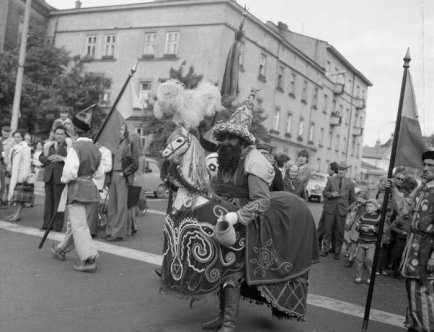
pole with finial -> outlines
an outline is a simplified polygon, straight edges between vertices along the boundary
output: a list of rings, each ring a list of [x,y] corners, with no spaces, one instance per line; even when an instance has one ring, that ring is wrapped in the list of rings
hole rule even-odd
[[[382,206],[381,217],[378,227],[378,229],[376,245],[368,292],[362,328],[363,330],[367,330],[368,325],[375,280],[381,242],[388,203],[390,192],[390,187],[385,188],[384,198]],[[404,58],[404,69],[402,82],[399,102],[392,147],[387,178],[392,178],[397,148],[401,125],[402,113],[405,90],[409,66],[411,60],[409,47]]]

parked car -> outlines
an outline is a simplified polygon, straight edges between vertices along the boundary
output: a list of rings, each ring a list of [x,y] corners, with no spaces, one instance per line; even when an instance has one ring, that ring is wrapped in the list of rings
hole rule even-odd
[[[323,201],[323,197],[322,193],[325,187],[327,182],[328,174],[324,173],[313,172],[306,187],[306,197],[308,201],[310,201],[314,199],[318,201],[318,202],[322,202]]]
[[[157,198],[163,198],[167,197],[168,193],[167,186],[163,182],[160,177],[160,166],[158,162],[154,159],[146,157],[145,161],[145,165],[143,174],[144,178],[144,190],[147,195],[153,195]]]

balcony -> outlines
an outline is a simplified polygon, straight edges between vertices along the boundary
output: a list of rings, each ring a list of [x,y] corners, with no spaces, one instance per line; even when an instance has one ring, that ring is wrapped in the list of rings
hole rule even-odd
[[[353,136],[362,136],[363,134],[363,128],[361,127],[354,127],[353,130]]]
[[[355,102],[354,103],[356,108],[359,109],[364,109],[365,107],[365,99],[361,98],[355,98]]]
[[[345,85],[342,83],[333,83],[333,93],[336,95],[341,95],[343,94]]]
[[[330,125],[333,126],[340,126],[342,122],[342,116],[338,113],[340,112],[332,112],[330,118]]]

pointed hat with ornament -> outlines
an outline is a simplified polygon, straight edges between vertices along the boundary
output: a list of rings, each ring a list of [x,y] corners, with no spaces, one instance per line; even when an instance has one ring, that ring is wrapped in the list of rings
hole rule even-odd
[[[231,134],[237,136],[244,140],[249,146],[255,143],[255,138],[250,131],[251,126],[253,118],[253,108],[256,97],[257,90],[252,89],[247,99],[238,106],[237,110],[233,113],[228,121],[224,122],[218,123],[214,126],[213,131],[214,136],[217,141],[223,141],[224,135]]]

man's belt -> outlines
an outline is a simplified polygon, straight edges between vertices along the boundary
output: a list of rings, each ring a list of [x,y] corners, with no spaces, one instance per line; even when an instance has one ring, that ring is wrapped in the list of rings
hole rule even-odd
[[[434,234],[433,233],[429,233],[412,227],[410,228],[410,232],[426,237],[430,237],[434,238]]]

